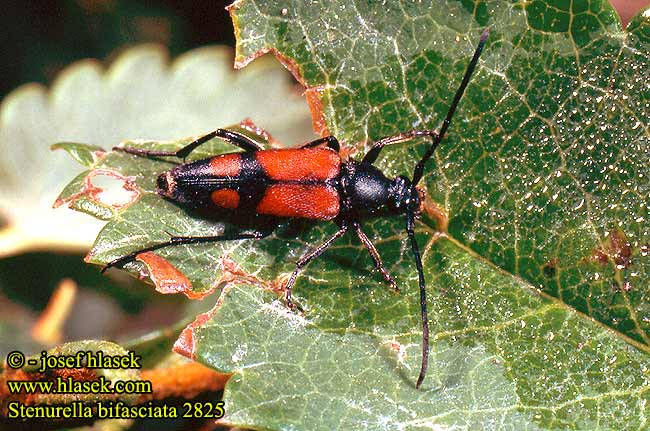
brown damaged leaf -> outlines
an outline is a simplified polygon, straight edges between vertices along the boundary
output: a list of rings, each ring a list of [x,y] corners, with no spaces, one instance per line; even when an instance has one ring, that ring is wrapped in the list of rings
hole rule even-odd
[[[283,291],[284,282],[281,280],[276,280],[269,282],[267,282],[247,272],[235,261],[227,256],[223,256],[220,261],[221,275],[217,281],[215,286],[221,286],[225,287],[231,284],[238,283],[246,284],[256,286],[273,292],[278,293]],[[279,278],[283,278],[282,274]]]
[[[193,360],[196,358],[196,341],[194,335],[194,330],[202,326],[212,318],[221,304],[223,295],[227,288],[223,288],[222,294],[213,308],[207,312],[197,315],[194,321],[187,326],[181,333],[175,343],[172,350],[177,353]]]
[[[327,123],[324,115],[322,99],[324,90],[324,86],[307,88],[304,92],[312,117],[312,126],[314,131],[321,136],[327,136],[331,135],[327,127]]]
[[[191,299],[197,299],[205,297],[205,294],[199,295],[193,294],[191,289],[192,287],[190,282],[184,274],[182,273],[166,259],[152,252],[145,252],[137,255],[136,260],[144,263],[148,270],[149,277],[153,282],[155,286],[155,290],[163,294],[171,294],[182,293]]]
[[[625,269],[632,265],[632,256],[633,252],[632,247],[625,234],[620,230],[612,230],[601,246],[595,249],[592,255],[593,260],[603,265],[607,265],[610,261],[614,263],[617,269]]]
[[[217,289],[234,282],[238,282],[256,285],[271,291],[278,292],[282,291],[283,281],[274,281],[269,284],[248,273],[233,260],[224,255],[220,260],[220,264],[221,274],[212,287],[213,288],[200,292],[193,292],[192,285],[188,278],[165,258],[153,252],[145,252],[137,255],[136,260],[145,264],[148,270],[148,276],[154,284],[155,290],[163,294],[171,294],[182,293],[190,299],[200,300],[209,295]]]
[[[187,399],[191,399],[204,392],[214,391],[218,391],[223,389],[231,374],[221,373],[217,372],[198,363],[189,363],[177,366],[165,368],[146,370],[142,371],[141,378],[151,382],[153,387],[153,392],[149,394],[142,394],[137,402],[138,404],[153,400],[162,400],[166,398],[179,397]]]
[[[267,283],[247,272],[233,260],[225,256],[221,258],[220,265],[222,272],[215,284],[215,288],[221,287],[221,293],[214,307],[207,312],[197,315],[194,321],[189,324],[181,333],[178,338],[173,347],[173,351],[191,359],[195,359],[195,347],[194,330],[200,327],[212,318],[218,309],[222,304],[223,299],[230,287],[238,283],[252,285],[273,292],[277,294],[283,291],[283,287],[288,275],[280,276],[277,280]],[[208,292],[212,293],[214,289]]]

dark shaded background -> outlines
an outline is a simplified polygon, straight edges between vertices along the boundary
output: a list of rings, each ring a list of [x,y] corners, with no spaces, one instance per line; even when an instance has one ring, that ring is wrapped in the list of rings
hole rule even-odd
[[[232,24],[225,7],[231,1],[225,0],[156,0],[152,1],[130,0],[10,0],[1,2],[0,23],[0,63],[0,98],[21,84],[34,81],[49,85],[62,68],[74,61],[85,58],[111,59],[128,46],[148,42],[162,43],[168,46],[173,57],[196,46],[211,44],[224,44],[235,46]]]

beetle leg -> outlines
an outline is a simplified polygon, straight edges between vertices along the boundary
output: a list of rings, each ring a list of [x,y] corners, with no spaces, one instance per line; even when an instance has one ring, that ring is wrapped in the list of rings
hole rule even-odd
[[[238,147],[248,152],[253,152],[263,150],[263,148],[256,142],[244,135],[239,133],[223,129],[218,129],[200,137],[177,151],[166,151],[148,150],[139,148],[121,147],[114,147],[113,150],[120,151],[145,157],[170,156],[176,157],[184,159],[195,149],[201,145],[217,137],[221,138]]]
[[[285,286],[285,298],[287,306],[292,309],[296,308],[300,307],[292,301],[292,289],[295,283],[298,274],[304,266],[305,266],[312,260],[319,256],[338,239],[345,234],[348,229],[347,224],[341,223],[340,229],[331,237],[318,247],[310,251],[299,259],[296,263],[296,267],[291,275],[289,280]]]
[[[435,131],[431,130],[414,130],[396,135],[385,137],[374,143],[372,148],[365,155],[361,163],[372,164],[375,162],[381,151],[385,146],[405,142],[417,137],[426,136],[432,137],[434,140],[437,135]]]
[[[333,136],[329,136],[320,138],[307,143],[298,148],[309,148],[324,144],[328,147],[338,152],[340,151],[340,145],[337,139]]]
[[[357,235],[362,243],[366,248],[371,256],[374,262],[376,268],[381,274],[385,280],[396,293],[399,293],[399,288],[393,278],[383,265],[381,258],[377,250],[374,245],[364,232],[362,231],[360,223],[354,223],[353,226],[355,227]]]
[[[103,273],[108,269],[112,267],[119,267],[136,259],[137,255],[142,253],[156,250],[167,247],[186,244],[193,244],[215,242],[228,241],[246,239],[260,239],[269,235],[273,229],[266,231],[255,231],[244,233],[236,233],[213,236],[189,237],[173,236],[167,241],[163,242],[141,249],[109,262],[101,271]]]
[[[244,135],[240,133],[222,129],[218,129],[201,137],[177,151],[176,156],[185,159],[194,149],[215,137],[219,137],[226,140],[232,144],[248,152],[260,151],[264,149],[256,142]]]

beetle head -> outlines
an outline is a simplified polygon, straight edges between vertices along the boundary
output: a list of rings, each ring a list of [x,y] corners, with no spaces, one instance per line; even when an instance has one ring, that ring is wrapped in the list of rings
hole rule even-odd
[[[416,210],[420,208],[421,201],[422,201],[419,189],[413,185],[409,179],[403,176],[397,176],[391,183],[389,187],[389,193],[388,206],[393,213],[400,214],[406,213],[407,209],[412,205]]]
[[[176,200],[174,195],[176,191],[176,182],[171,172],[168,171],[161,174],[157,179],[157,193],[160,195],[173,200]]]

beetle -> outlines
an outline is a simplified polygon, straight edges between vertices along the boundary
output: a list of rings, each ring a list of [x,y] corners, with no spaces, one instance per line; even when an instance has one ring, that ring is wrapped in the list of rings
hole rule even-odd
[[[322,137],[296,148],[278,149],[265,149],[243,134],[223,129],[217,129],[195,140],[177,151],[159,151],[116,146],[115,150],[146,157],[176,157],[184,160],[197,147],[217,137],[241,148],[243,152],[228,153],[179,165],[157,177],[157,193],[180,206],[212,215],[218,215],[236,220],[241,227],[248,224],[248,228],[216,236],[198,237],[185,237],[173,236],[167,241],[146,247],[112,261],[103,268],[102,272],[111,267],[118,267],[135,260],[138,254],[177,245],[248,239],[261,239],[271,234],[283,221],[295,219],[334,221],[339,228],[329,239],[300,258],[284,288],[286,304],[291,308],[300,308],[292,300],[292,288],[301,269],[320,255],[351,228],[372,257],[375,267],[394,290],[399,291],[396,283],[384,266],[378,251],[362,229],[361,222],[374,217],[405,215],[406,227],[417,269],[420,298],[422,333],[422,348],[421,367],[415,388],[420,388],[428,370],[429,337],[426,288],[420,251],[414,234],[414,223],[421,211],[425,194],[418,184],[422,178],[426,164],[444,137],[477,63],[489,33],[489,29],[484,29],[438,134],[433,130],[414,130],[377,140],[360,161],[341,159],[339,141],[333,136]],[[385,146],[407,141],[417,137],[429,137],[431,143],[421,160],[415,165],[412,180],[402,175],[390,180],[373,164]]]

